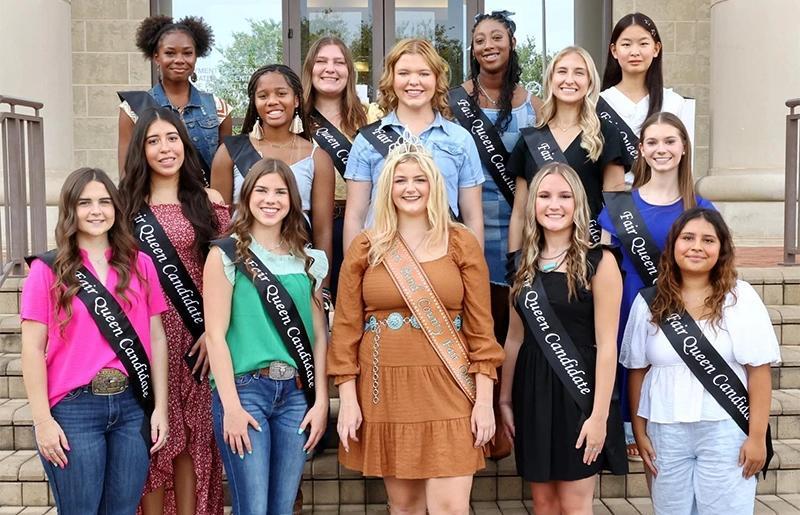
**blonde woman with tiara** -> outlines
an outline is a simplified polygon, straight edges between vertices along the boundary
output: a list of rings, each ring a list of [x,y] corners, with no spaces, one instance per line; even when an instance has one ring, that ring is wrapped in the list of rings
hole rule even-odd
[[[592,58],[583,48],[572,46],[564,49],[555,56],[547,67],[543,81],[545,99],[535,127],[525,128],[509,159],[509,167],[517,174],[515,199],[509,227],[509,251],[520,249],[528,187],[533,178],[544,165],[554,162],[565,163],[575,170],[586,193],[590,218],[590,233],[594,241],[599,241],[600,230],[596,219],[603,205],[602,191],[618,191],[624,189],[624,173],[631,165],[629,157],[624,149],[619,132],[612,123],[599,118],[596,112],[600,83],[598,74]]]
[[[496,431],[491,392],[504,352],[494,338],[490,309],[488,271],[479,243],[470,230],[450,219],[444,179],[429,153],[421,146],[407,142],[392,149],[380,176],[375,197],[375,220],[373,228],[356,236],[346,253],[339,280],[339,292],[327,368],[339,390],[341,405],[337,427],[340,439],[339,460],[345,467],[383,478],[392,513],[469,513],[469,499],[473,474],[485,466],[482,447]]]
[[[535,512],[539,514],[591,514],[597,474],[604,469],[620,475],[627,473],[626,450],[620,411],[613,398],[617,354],[616,339],[622,283],[615,259],[611,253],[589,242],[588,228],[590,217],[586,196],[577,173],[567,164],[554,163],[544,166],[533,180],[527,199],[521,251],[517,255],[511,283],[511,310],[499,404],[505,432],[514,441],[517,470],[524,480],[530,483]]]

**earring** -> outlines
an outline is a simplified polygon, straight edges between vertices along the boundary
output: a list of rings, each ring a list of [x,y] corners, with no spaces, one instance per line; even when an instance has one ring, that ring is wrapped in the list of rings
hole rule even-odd
[[[192,73],[190,76],[190,80],[192,83],[196,83],[198,79],[196,72],[192,72]]]
[[[290,132],[296,134],[302,134],[304,129],[302,120],[299,114],[299,108],[296,108],[294,117],[289,128]]]
[[[257,116],[255,123],[249,135],[259,141],[263,139],[263,134],[260,117]]]

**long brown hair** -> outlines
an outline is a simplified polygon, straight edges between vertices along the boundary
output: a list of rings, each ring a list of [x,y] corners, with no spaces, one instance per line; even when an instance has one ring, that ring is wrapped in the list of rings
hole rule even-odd
[[[312,83],[312,73],[317,55],[323,47],[333,45],[339,48],[343,55],[348,72],[348,76],[345,88],[340,98],[341,128],[346,135],[352,138],[361,127],[367,124],[366,113],[356,92],[356,80],[357,76],[351,53],[342,40],[334,36],[324,36],[314,42],[309,49],[304,62],[302,72],[302,87],[304,95],[304,104],[309,112],[314,109],[317,93]]]
[[[730,230],[719,213],[712,209],[696,207],[682,213],[673,224],[669,232],[666,244],[659,263],[659,278],[656,284],[657,292],[651,307],[652,320],[656,323],[661,323],[673,312],[683,313],[685,309],[681,294],[682,276],[674,255],[675,244],[687,223],[692,220],[701,218],[713,226],[720,242],[720,251],[718,261],[708,274],[713,293],[705,299],[705,306],[711,312],[710,323],[721,328],[722,314],[727,294],[733,291],[737,280],[737,273],[734,261],[734,247]]]
[[[58,326],[63,330],[72,317],[72,299],[78,293],[80,287],[75,275],[83,263],[77,241],[78,230],[77,205],[81,194],[86,186],[93,181],[101,183],[106,189],[112,201],[115,213],[115,222],[107,233],[111,252],[109,264],[119,277],[115,291],[125,302],[130,301],[127,296],[132,270],[141,281],[136,265],[138,247],[125,220],[121,207],[118,190],[105,172],[101,169],[84,167],[73,171],[66,179],[62,187],[59,200],[59,214],[55,232],[57,251],[53,267],[56,279],[53,288],[58,313],[65,313]]]
[[[263,176],[274,173],[280,176],[286,185],[289,194],[290,204],[288,213],[282,222],[280,234],[282,240],[286,245],[290,254],[304,261],[304,269],[311,282],[311,293],[313,298],[315,279],[309,271],[314,259],[306,253],[305,249],[309,241],[309,234],[306,221],[303,215],[300,193],[291,168],[281,160],[270,158],[265,158],[255,163],[246,176],[242,186],[234,220],[227,234],[235,236],[237,240],[236,247],[237,260],[243,260],[248,253],[248,249],[252,241],[251,228],[254,222],[254,216],[250,210],[249,203],[257,181]]]
[[[660,124],[670,125],[678,130],[684,146],[684,154],[681,158],[678,168],[678,184],[685,211],[697,206],[691,167],[692,157],[692,147],[687,130],[681,120],[672,113],[664,112],[658,112],[647,118],[642,126],[640,134],[639,155],[633,166],[634,180],[633,188],[638,188],[649,182],[652,176],[652,170],[643,155],[642,148],[647,128],[653,125]]]

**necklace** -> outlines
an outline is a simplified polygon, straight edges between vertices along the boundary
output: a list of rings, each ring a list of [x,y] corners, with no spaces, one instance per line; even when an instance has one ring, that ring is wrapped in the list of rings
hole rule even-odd
[[[294,134],[293,135],[291,139],[288,143],[281,144],[277,144],[269,141],[264,138],[261,141],[274,148],[286,148],[293,147],[297,136],[298,135]]]
[[[576,126],[574,124],[563,127],[554,122],[553,121],[553,125],[557,128],[563,133],[565,133],[572,128]]]
[[[491,97],[489,95],[482,85],[479,79],[476,79],[477,84],[480,91],[489,102],[493,105],[498,105],[499,100],[495,100]]]
[[[563,260],[559,260],[561,261],[557,261],[550,263],[540,264],[539,268],[542,272],[547,273],[551,272],[559,268],[559,267],[563,262]]]
[[[280,248],[283,244],[284,243],[282,237],[278,242],[278,243],[270,247],[264,247],[267,251],[271,252]]]
[[[553,260],[558,258],[562,256],[568,251],[569,247],[567,247],[555,255],[550,257],[540,256],[539,259],[544,260]]]

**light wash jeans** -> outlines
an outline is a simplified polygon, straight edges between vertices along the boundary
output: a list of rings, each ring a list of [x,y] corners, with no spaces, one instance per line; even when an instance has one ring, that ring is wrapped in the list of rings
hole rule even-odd
[[[746,436],[731,418],[721,421],[704,421],[692,423],[663,424],[648,422],[647,432],[655,450],[657,475],[653,480],[652,495],[656,515],[719,515],[753,515],[757,480],[755,476],[745,480],[742,474],[742,467],[738,465],[739,453]]]
[[[113,514],[135,514],[144,488],[149,466],[149,442],[145,442],[142,432],[145,415],[130,389],[115,395],[94,395],[88,387],[81,387],[72,391],[51,409],[51,413],[66,435],[70,449],[67,453],[68,465],[63,469],[42,458],[42,462],[55,498],[58,513],[66,515]]]
[[[223,439],[223,409],[217,390],[213,390],[212,405],[215,438],[221,453],[230,488],[233,511],[236,515],[291,515],[296,495],[302,476],[306,455],[303,448],[307,440],[307,433],[298,434],[298,430],[308,408],[303,391],[297,387],[294,379],[284,380],[275,380],[263,377],[256,373],[236,377],[236,386],[241,405],[261,426],[260,432],[249,426],[248,433],[252,447],[252,454],[245,453],[243,458],[232,452],[230,446]]]

